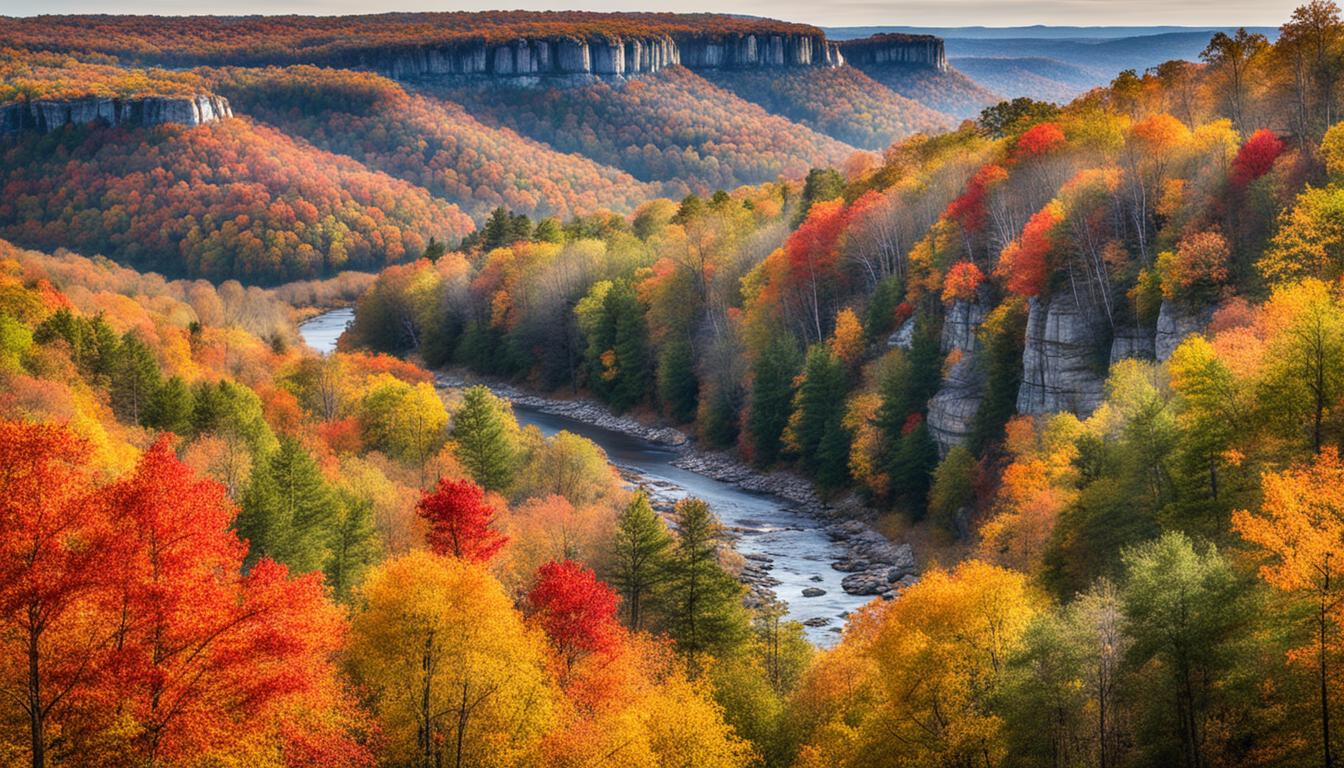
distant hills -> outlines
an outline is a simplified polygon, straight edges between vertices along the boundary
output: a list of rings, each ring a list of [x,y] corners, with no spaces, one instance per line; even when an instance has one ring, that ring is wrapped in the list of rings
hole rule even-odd
[[[1036,99],[1064,103],[1092,88],[1108,83],[1122,70],[1133,69],[1139,72],[1171,59],[1197,60],[1212,35],[1219,31],[1232,32],[1237,28],[1154,26],[1079,27],[1075,26],[957,27],[866,26],[827,28],[827,38],[840,41],[879,34],[929,34],[943,37],[949,64],[986,88],[1005,97],[1028,96]],[[1277,27],[1247,27],[1273,40],[1277,35]]]

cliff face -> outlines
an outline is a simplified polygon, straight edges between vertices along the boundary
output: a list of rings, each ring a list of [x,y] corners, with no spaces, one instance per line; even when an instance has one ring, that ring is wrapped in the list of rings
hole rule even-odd
[[[962,357],[948,371],[939,390],[928,406],[927,424],[931,435],[943,453],[968,439],[973,429],[974,419],[983,398],[984,380],[983,371],[975,365],[976,335],[989,310],[989,303],[984,296],[973,302],[958,300],[947,311],[942,329],[941,348],[945,355],[959,349]]]
[[[1103,399],[1104,375],[1097,370],[1095,349],[1098,333],[1087,313],[1079,309],[1070,295],[1064,293],[1044,301],[1034,297],[1030,301],[1023,358],[1023,376],[1016,409],[1020,414],[1037,415],[1067,410],[1085,418],[1094,411]]]
[[[23,131],[51,132],[69,125],[101,124],[111,126],[146,127],[167,124],[194,126],[233,116],[228,101],[217,95],[201,94],[191,97],[152,97],[121,99],[89,98],[65,101],[39,101],[14,103],[0,106],[0,133],[13,133]]]
[[[577,39],[568,37],[519,39],[503,44],[469,42],[359,52],[341,56],[335,65],[375,70],[395,79],[449,75],[470,75],[500,77],[587,76],[626,76],[653,72],[677,64],[696,69],[820,66],[840,66],[844,60],[837,45],[818,34],[769,34],[737,33],[715,36],[686,34],[674,36],[612,37]]]
[[[929,35],[882,34],[860,39],[839,42],[840,51],[849,63],[859,67],[889,64],[900,64],[920,66],[947,72],[949,68],[942,39]]]

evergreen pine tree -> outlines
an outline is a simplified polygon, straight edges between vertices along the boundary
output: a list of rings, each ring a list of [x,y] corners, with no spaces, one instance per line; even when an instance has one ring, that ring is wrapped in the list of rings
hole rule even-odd
[[[426,259],[432,263],[437,262],[437,260],[446,254],[447,250],[446,245],[432,236],[422,254],[422,258]]]
[[[818,468],[818,453],[830,425],[839,428],[844,410],[845,386],[845,372],[843,366],[826,345],[818,344],[809,349],[804,368],[803,380],[794,399],[793,420],[790,425],[792,436],[799,449],[803,465],[809,471],[815,473]]]
[[[781,449],[781,436],[788,423],[793,391],[793,380],[797,372],[798,356],[796,344],[791,336],[781,335],[772,340],[754,364],[752,374],[752,392],[747,427],[752,442],[754,462],[759,466],[770,466],[777,460]]]
[[[835,489],[841,487],[850,480],[849,465],[849,456],[852,437],[843,424],[843,414],[835,413],[825,424],[823,436],[819,444],[813,472],[818,482],[824,489]]]
[[[127,331],[118,347],[109,386],[113,408],[119,418],[132,423],[139,424],[153,395],[161,385],[161,375],[158,363],[153,353],[135,332]]]
[[[479,485],[487,490],[504,491],[513,483],[519,451],[517,440],[517,427],[507,404],[493,394],[484,386],[473,386],[464,391],[462,406],[454,413],[450,436],[456,455]]]
[[[635,631],[642,629],[655,591],[667,574],[667,556],[673,540],[663,521],[650,506],[647,495],[641,490],[622,511],[617,520],[617,526],[609,547],[607,560],[609,573],[607,581],[621,594],[626,613],[626,626]]]
[[[650,386],[650,355],[648,347],[648,337],[643,310],[632,286],[623,282],[613,286],[606,296],[604,307],[611,329],[611,349],[614,354],[615,375],[609,393],[609,402],[618,411],[624,411],[647,398]]]
[[[660,352],[658,370],[658,388],[659,398],[667,415],[679,423],[687,423],[695,417],[699,387],[695,371],[694,355],[690,342],[684,339],[673,339],[665,344]]]
[[[174,375],[161,384],[151,395],[141,416],[141,424],[150,428],[183,436],[191,435],[192,428],[193,394],[182,378]]]
[[[329,557],[330,526],[335,515],[336,500],[324,480],[316,463],[296,438],[285,436],[280,439],[279,448],[255,468],[236,523],[239,535],[249,541],[248,565],[265,556],[284,564],[298,574],[320,569]]]
[[[340,492],[337,496],[336,513],[329,528],[328,556],[324,569],[327,584],[331,586],[333,593],[338,600],[348,600],[354,587],[360,583],[366,570],[375,562],[378,552],[378,540],[373,518],[372,504],[370,500],[356,497],[348,492]]]
[[[703,500],[687,497],[676,505],[677,542],[670,558],[667,581],[660,600],[667,631],[682,652],[692,659],[706,653],[721,655],[736,648],[749,634],[748,618],[741,601],[743,589],[740,583],[721,566],[717,555],[723,537],[721,525]]]

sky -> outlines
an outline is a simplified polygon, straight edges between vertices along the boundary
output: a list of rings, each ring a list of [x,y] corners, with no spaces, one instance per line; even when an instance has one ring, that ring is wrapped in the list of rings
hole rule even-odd
[[[545,10],[583,9],[597,11],[657,10],[687,12],[722,12],[758,15],[825,26],[883,25],[945,26],[1098,25],[1278,26],[1302,0],[902,0],[895,2],[873,0],[594,0],[575,6],[575,0],[474,0],[447,4],[439,0],[388,0],[387,4],[372,5],[366,0],[213,0],[207,4],[196,0],[0,0],[1,15],[30,15],[42,13],[250,14],[257,13],[343,14],[391,11],[458,10],[489,10],[504,7]]]

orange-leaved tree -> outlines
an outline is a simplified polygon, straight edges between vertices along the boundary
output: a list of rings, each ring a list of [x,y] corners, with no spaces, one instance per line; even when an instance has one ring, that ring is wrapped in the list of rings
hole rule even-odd
[[[1273,587],[1311,602],[1315,637],[1314,648],[1294,650],[1289,657],[1315,658],[1319,697],[1321,738],[1325,766],[1333,765],[1330,716],[1332,688],[1337,681],[1330,679],[1329,656],[1339,651],[1338,632],[1344,618],[1340,610],[1344,602],[1344,467],[1334,446],[1324,448],[1310,465],[1267,474],[1262,479],[1263,499],[1259,515],[1243,509],[1233,514],[1233,526],[1243,537],[1263,550],[1267,560],[1260,570],[1261,577]]]

